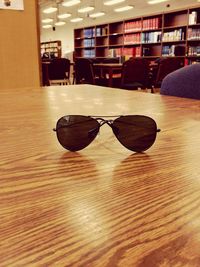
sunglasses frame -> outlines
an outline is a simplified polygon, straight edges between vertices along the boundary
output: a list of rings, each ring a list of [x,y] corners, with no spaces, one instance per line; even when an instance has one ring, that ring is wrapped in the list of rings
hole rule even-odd
[[[120,140],[117,135],[118,135],[118,129],[115,129],[117,128],[113,126],[114,121],[120,118],[132,116],[136,117],[140,117],[147,118],[151,120],[155,123],[156,128],[155,133],[156,134],[162,130],[158,128],[156,123],[155,120],[150,117],[143,115],[122,115],[100,116],[82,115],[65,115],[58,119],[57,123],[56,124],[56,128],[53,128],[53,132],[54,130],[57,134],[57,138],[60,144],[66,149],[61,143],[59,139],[58,132],[59,129],[66,128],[72,125],[79,124],[81,123],[79,122],[75,122],[70,125],[65,125],[58,127],[59,122],[66,117],[75,116],[81,116],[89,119],[93,119],[97,121],[99,125],[99,126],[94,129],[91,129],[88,133],[89,135],[93,135],[95,136],[94,139],[99,132],[101,127],[105,124],[106,124],[111,127],[112,130],[115,136],[121,144],[125,147],[130,150],[131,149],[124,145]],[[114,120],[112,119],[103,119],[106,118],[115,118]],[[131,151],[140,152],[142,151],[137,151],[133,150]],[[85,121],[82,122],[85,123]],[[150,145],[149,149],[151,147]],[[156,135],[155,138],[156,140]],[[85,146],[86,147],[89,145]],[[75,149],[74,151],[76,151]],[[126,123],[127,125],[127,122]],[[154,141],[155,143],[155,140]]]

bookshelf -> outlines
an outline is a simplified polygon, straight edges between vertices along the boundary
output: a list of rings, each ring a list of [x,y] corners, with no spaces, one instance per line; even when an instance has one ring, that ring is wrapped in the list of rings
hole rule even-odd
[[[189,10],[188,28],[187,31],[187,56],[188,64],[190,64],[200,62],[200,8],[193,8]]]
[[[40,44],[41,50],[41,55],[45,54],[43,53],[47,53],[49,54],[49,58],[53,58],[51,57],[57,58],[61,58],[61,41],[57,40],[55,41],[43,42]]]
[[[127,58],[132,57],[143,57],[148,58],[151,60],[154,58],[172,56],[182,57],[184,62],[187,64],[198,62],[200,58],[200,6],[195,7],[182,10],[142,17],[125,20],[101,25],[93,26],[87,28],[75,29],[74,34],[75,38],[74,41],[76,56],[81,57],[102,58],[110,56],[119,57],[123,55]]]

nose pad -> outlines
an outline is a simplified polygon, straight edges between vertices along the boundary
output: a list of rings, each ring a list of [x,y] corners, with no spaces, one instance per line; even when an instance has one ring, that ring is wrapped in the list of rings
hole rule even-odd
[[[91,130],[88,132],[88,137],[91,138],[95,138],[99,131],[99,128],[95,128]]]
[[[117,128],[117,127],[112,125],[112,129],[114,134],[116,135],[114,136],[118,136],[120,132],[119,128]]]

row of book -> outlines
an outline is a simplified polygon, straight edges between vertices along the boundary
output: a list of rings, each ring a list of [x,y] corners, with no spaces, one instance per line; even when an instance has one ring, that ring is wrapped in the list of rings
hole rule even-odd
[[[47,43],[41,44],[41,48],[54,48],[52,47],[56,48],[57,46],[57,42],[52,42],[50,43],[51,42]]]
[[[175,46],[173,45],[169,46],[163,46],[162,49],[162,56],[175,56]]]
[[[155,18],[147,19],[143,20],[143,24],[142,26],[143,30],[148,30],[159,29],[161,26],[161,19],[159,17]]]
[[[88,49],[84,50],[83,56],[86,57],[95,57],[95,49]]]
[[[89,29],[84,29],[83,36],[84,34],[84,38],[88,38],[96,36],[95,35],[95,28],[87,28]]]
[[[189,46],[188,49],[188,56],[200,56],[200,46]]]
[[[94,38],[92,39],[84,39],[84,41],[83,46],[86,47],[94,47],[95,46],[95,42]]]
[[[98,37],[99,36],[103,36],[108,34],[108,29],[105,27],[97,27],[96,30],[96,36]]]
[[[196,24],[197,24],[197,11],[194,11],[190,13],[189,16],[189,25]]]
[[[124,44],[132,44],[149,43],[157,43],[161,42],[161,31],[157,31],[153,32],[147,32],[141,34],[143,35],[139,34],[141,33],[133,34],[124,35]]]
[[[139,44],[141,41],[141,35],[140,33],[136,33],[134,34],[130,34],[124,35],[124,44]]]
[[[41,51],[50,53],[51,52],[55,52],[53,53],[58,52],[58,49],[56,48],[42,48]]]
[[[156,43],[161,42],[161,31],[157,31],[155,32],[150,32],[142,33],[142,35],[141,42],[144,43]]]
[[[157,31],[153,32],[147,32],[140,34],[142,33],[138,33],[128,34],[124,35],[124,43],[125,45],[130,44],[150,43],[157,43],[161,42],[161,31]],[[93,39],[84,39],[84,47],[91,47],[95,45],[95,40]]]
[[[118,57],[125,56],[126,58],[133,57],[140,57],[141,55],[141,47],[134,47],[132,48],[121,48],[109,49],[109,53],[108,53],[110,57]]]
[[[142,21],[140,20],[136,20],[138,21],[125,22],[124,25],[124,31],[125,33],[137,31],[141,31],[142,27]]]
[[[165,32],[164,31],[162,41],[179,41],[184,40],[184,32],[181,28],[173,31]]]
[[[200,29],[195,29],[189,28],[188,31],[188,40],[200,40]]]
[[[162,56],[184,56],[185,54],[185,45],[166,45],[162,47]]]
[[[153,18],[149,19],[139,20],[127,22],[124,23],[124,31],[125,33],[137,31],[146,30],[150,30],[159,29],[161,25],[161,19],[157,17],[158,18]]]
[[[186,58],[184,64],[185,65],[199,64],[200,64],[200,59],[196,59],[194,60],[195,59],[190,59]]]

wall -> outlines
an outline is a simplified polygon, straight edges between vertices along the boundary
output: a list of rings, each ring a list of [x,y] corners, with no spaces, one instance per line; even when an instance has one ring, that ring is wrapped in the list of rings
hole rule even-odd
[[[39,51],[39,47],[37,17],[37,6],[36,4],[37,0],[24,0],[24,11],[12,10],[6,10],[0,9],[0,37],[1,35],[0,44],[0,90],[4,88],[6,89],[13,88],[31,87],[40,85],[40,76]]]
[[[54,32],[51,28],[49,29],[42,29],[41,27],[41,34],[40,39],[41,37],[41,42],[52,41],[57,40],[61,40],[62,44],[62,57],[68,57],[67,53],[72,53],[74,49],[74,30],[71,25],[72,24],[67,24],[63,26],[57,26]]]

